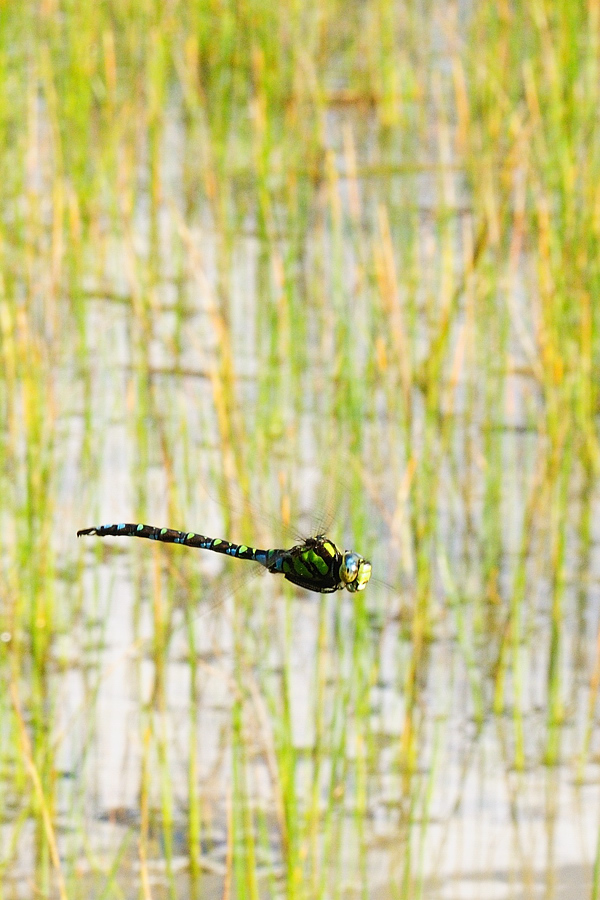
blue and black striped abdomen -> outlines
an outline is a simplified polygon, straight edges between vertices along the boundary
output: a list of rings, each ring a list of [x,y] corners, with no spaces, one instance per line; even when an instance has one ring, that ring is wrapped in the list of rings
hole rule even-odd
[[[209,550],[238,558],[256,561],[267,567],[268,565],[269,551],[255,549],[242,544],[236,544],[217,538],[212,538],[193,532],[185,532],[167,528],[162,528],[141,524],[119,523],[121,524],[111,524],[79,530],[76,536],[94,535],[102,537],[107,536],[134,536],[169,543],[179,544]]]

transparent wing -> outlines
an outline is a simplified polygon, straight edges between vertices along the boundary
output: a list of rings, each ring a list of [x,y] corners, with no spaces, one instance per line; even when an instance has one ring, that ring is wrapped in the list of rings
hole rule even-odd
[[[232,560],[229,570],[210,577],[203,573],[188,578],[172,560],[166,560],[166,569],[177,585],[176,599],[171,611],[171,616],[167,632],[167,639],[170,644],[179,643],[180,638],[191,629],[195,631],[201,626],[201,632],[206,635],[212,630],[218,629],[219,612],[227,601],[233,599],[237,602],[245,591],[255,591],[257,604],[266,592],[265,585],[281,578],[270,574],[266,568],[257,563],[251,563],[241,560]]]

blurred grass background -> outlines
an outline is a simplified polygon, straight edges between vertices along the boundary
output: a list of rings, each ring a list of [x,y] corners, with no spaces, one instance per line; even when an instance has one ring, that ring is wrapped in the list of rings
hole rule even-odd
[[[502,870],[508,897],[560,896],[561,866],[580,866],[583,896],[600,897],[598,798],[600,649],[597,532],[600,217],[599,0],[280,2],[262,0],[71,2],[0,3],[0,522],[0,897],[291,897],[483,897],[493,872]],[[145,521],[259,544],[283,539],[253,514],[257,505],[284,523],[319,503],[329,483],[338,497],[338,537],[372,559],[380,581],[357,598],[305,598],[263,580],[198,618],[204,600],[231,593],[199,553],[135,542],[77,543],[75,529],[106,521]]]

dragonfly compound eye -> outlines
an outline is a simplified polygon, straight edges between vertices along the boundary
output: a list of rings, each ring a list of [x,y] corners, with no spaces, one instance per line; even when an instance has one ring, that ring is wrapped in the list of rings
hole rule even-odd
[[[340,576],[343,582],[348,585],[356,580],[359,570],[360,558],[356,553],[350,552],[345,552],[343,558],[340,569]]]
[[[353,553],[346,553],[343,560],[340,571],[341,578],[345,583],[346,588],[351,592],[356,592],[364,590],[371,576],[372,567],[370,562],[357,554]]]

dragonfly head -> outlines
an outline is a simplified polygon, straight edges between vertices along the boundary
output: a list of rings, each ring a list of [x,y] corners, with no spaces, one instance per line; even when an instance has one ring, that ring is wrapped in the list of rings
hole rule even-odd
[[[372,567],[370,562],[355,552],[345,551],[343,557],[340,567],[340,577],[346,588],[351,592],[355,592],[363,590],[366,586],[371,576]]]

